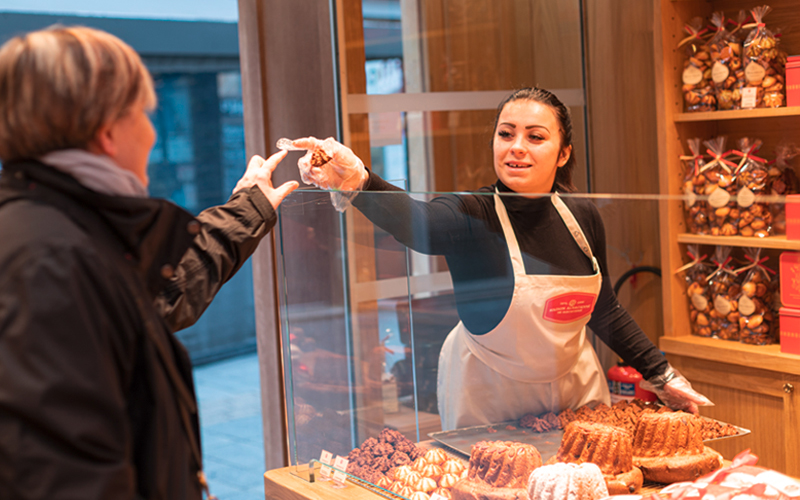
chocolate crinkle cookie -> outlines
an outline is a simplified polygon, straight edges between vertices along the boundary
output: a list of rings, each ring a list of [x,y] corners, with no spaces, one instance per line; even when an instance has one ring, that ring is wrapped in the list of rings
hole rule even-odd
[[[320,148],[315,150],[312,154],[310,162],[313,167],[319,167],[329,162],[333,158],[324,151],[324,150]]]
[[[392,456],[393,467],[397,467],[408,464],[412,463],[411,458],[405,452],[401,451],[396,451]]]
[[[423,450],[396,430],[386,428],[376,437],[371,437],[364,441],[360,447],[353,450],[348,454],[349,463],[347,472],[373,484],[386,475],[392,468],[411,463],[417,458],[423,455]]]

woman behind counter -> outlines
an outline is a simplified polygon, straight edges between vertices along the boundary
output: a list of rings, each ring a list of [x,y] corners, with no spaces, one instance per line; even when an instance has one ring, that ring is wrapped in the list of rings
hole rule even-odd
[[[517,419],[527,413],[538,414],[610,401],[605,375],[584,330],[588,326],[613,350],[651,382],[660,398],[669,406],[697,412],[697,404],[711,403],[693,390],[687,380],[677,373],[615,298],[608,276],[604,227],[595,206],[586,199],[560,197],[557,193],[576,191],[571,181],[575,160],[572,154],[572,125],[568,109],[551,93],[540,88],[517,90],[499,105],[492,136],[493,165],[499,181],[472,194],[445,195],[424,203],[405,196],[356,196],[351,202],[373,222],[414,251],[445,256],[451,274],[460,322],[448,335],[440,352],[437,391],[440,416],[445,430]],[[350,150],[332,139],[321,141],[312,137],[292,141],[295,147],[310,150],[298,163],[304,181],[322,188],[346,191],[399,191],[366,168]],[[311,163],[313,151],[323,149],[332,159],[319,167]]]
[[[222,286],[241,266],[276,222],[274,209],[298,183],[272,187],[271,174],[285,154],[252,158],[228,203],[207,210],[195,217],[166,200],[148,198],[146,167],[156,135],[147,115],[156,106],[152,79],[136,53],[116,37],[94,29],[56,27],[10,39],[0,51],[0,231],[0,499],[200,499],[204,485],[196,405],[189,354],[172,333],[195,322]]]

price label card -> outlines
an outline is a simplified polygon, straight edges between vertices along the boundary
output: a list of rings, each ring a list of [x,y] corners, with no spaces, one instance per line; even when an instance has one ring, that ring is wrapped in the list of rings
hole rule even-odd
[[[348,459],[341,456],[337,456],[334,462],[334,468],[336,469],[333,474],[333,480],[340,485],[344,485],[347,478],[347,476],[345,472],[347,468],[348,464]]]
[[[753,87],[746,87],[741,90],[742,100],[741,108],[755,108],[757,103],[757,88]]]
[[[325,450],[322,450],[320,458],[321,466],[320,471],[320,475],[322,480],[329,480],[331,475],[333,471],[330,466],[332,465],[333,455],[329,452]]]
[[[448,500],[447,498],[437,493],[432,493],[430,497],[430,500]]]

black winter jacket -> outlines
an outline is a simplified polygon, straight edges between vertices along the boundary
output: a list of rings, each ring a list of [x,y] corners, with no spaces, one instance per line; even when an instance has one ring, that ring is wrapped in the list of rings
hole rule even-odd
[[[195,322],[224,283],[240,268],[275,222],[275,213],[257,186],[238,192],[225,205],[204,211],[196,218],[167,200],[106,196],[83,187],[72,177],[36,162],[5,164],[0,179],[0,499],[201,499],[199,430],[190,361],[186,351],[172,333]]]

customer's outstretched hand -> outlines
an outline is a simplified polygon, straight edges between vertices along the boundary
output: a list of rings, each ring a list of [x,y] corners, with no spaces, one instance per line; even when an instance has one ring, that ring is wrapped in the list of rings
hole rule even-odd
[[[235,193],[240,190],[254,185],[258,186],[275,210],[285,197],[300,185],[297,181],[289,181],[275,188],[272,183],[272,174],[277,166],[287,153],[286,151],[280,151],[270,156],[267,160],[255,154],[249,161],[246,172],[238,182],[233,191]]]

